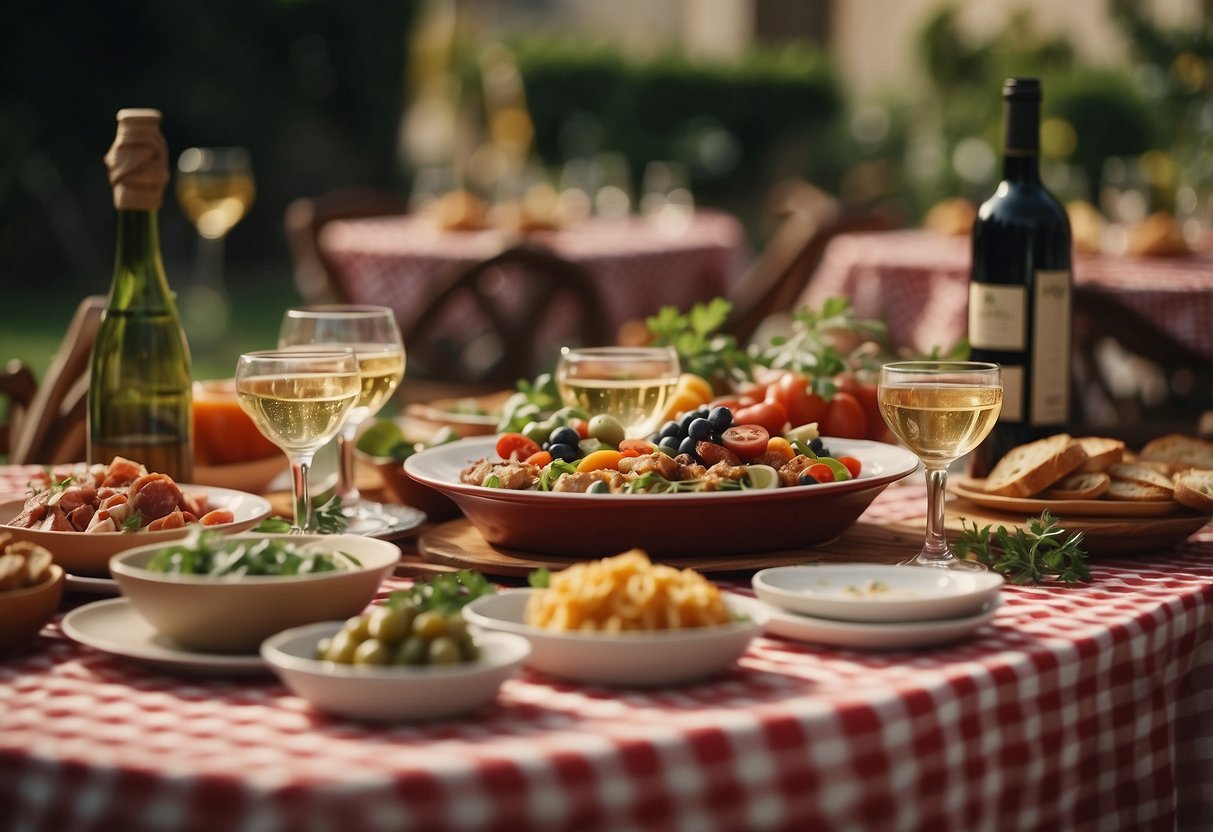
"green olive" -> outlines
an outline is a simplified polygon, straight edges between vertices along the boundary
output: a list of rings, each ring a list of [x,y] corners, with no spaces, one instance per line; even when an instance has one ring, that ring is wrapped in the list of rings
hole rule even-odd
[[[524,435],[533,441],[541,444],[547,440],[550,433],[551,429],[546,422],[531,421],[526,423],[521,432]]]
[[[457,642],[464,661],[467,662],[475,661],[480,658],[480,650],[478,646],[471,637],[469,634]]]
[[[415,635],[407,638],[396,651],[391,662],[396,665],[407,665],[412,666],[425,664],[429,646],[429,642],[423,638]]]
[[[385,642],[397,643],[403,640],[410,631],[415,613],[412,609],[403,608],[399,609],[383,606],[379,606],[371,614],[368,630],[370,636]]]
[[[447,636],[441,636],[428,643],[428,660],[431,665],[446,665],[460,663],[463,659],[462,652],[455,640]]]
[[[375,665],[380,666],[388,664],[391,657],[387,648],[383,642],[372,637],[360,643],[355,650],[353,657],[353,665]]]
[[[468,637],[468,626],[465,620],[459,614],[446,618],[446,635],[456,641],[460,641]]]
[[[603,413],[594,415],[588,422],[589,435],[615,448],[625,439],[625,432],[621,423],[612,415]]]
[[[329,661],[348,664],[352,663],[355,651],[360,641],[347,629],[343,629],[332,637],[324,658]]]
[[[370,616],[366,614],[362,614],[348,619],[344,625],[343,630],[350,633],[359,642],[364,640],[369,637],[369,628]]]
[[[447,634],[447,620],[438,610],[428,610],[417,615],[413,622],[412,633],[429,641]]]

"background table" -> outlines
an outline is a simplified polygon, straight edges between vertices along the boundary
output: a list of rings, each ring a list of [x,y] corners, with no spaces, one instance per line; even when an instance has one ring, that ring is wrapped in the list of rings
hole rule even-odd
[[[270,679],[230,680],[180,676],[114,659],[72,643],[53,622],[30,651],[0,662],[0,819],[12,830],[121,830],[762,829],[1198,829],[1213,822],[1213,532],[1209,527],[1169,553],[1094,562],[1092,584],[1071,588],[1007,587],[998,616],[968,641],[928,650],[866,653],[765,638],[756,641],[734,669],[712,681],[677,689],[626,692],[568,684],[528,671],[504,685],[497,703],[464,719],[429,725],[369,725],[323,716]],[[862,520],[887,523],[922,513],[921,486],[890,487]],[[0,468],[0,492],[19,493],[29,469]]]
[[[686,309],[695,302],[725,294],[741,274],[748,252],[742,227],[736,217],[715,211],[699,210],[686,228],[673,234],[639,217],[616,221],[593,218],[564,229],[529,233],[526,239],[584,267],[596,283],[606,306],[603,311],[613,333],[623,322],[654,314],[664,304]],[[422,216],[396,217],[332,221],[324,227],[318,243],[352,302],[383,304],[395,309],[400,321],[411,321],[424,301],[431,281],[452,265],[468,264],[491,257],[522,238],[517,234],[495,229],[476,231],[444,231]]]
[[[893,345],[925,354],[937,346],[947,350],[967,334],[968,283],[971,254],[968,236],[947,236],[930,231],[912,230],[892,232],[842,235],[832,240],[800,302],[817,306],[829,296],[851,297],[858,316],[885,320]],[[1213,247],[1206,247],[1191,256],[1179,258],[1155,258],[1100,255],[1074,255],[1073,272],[1075,284],[1095,286],[1113,295],[1213,362]]]

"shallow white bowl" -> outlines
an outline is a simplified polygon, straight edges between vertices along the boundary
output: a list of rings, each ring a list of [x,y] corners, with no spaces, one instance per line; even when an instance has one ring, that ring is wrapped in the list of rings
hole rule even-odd
[[[156,553],[174,544],[154,543],[113,556],[109,569],[135,611],[161,634],[187,649],[225,653],[254,652],[266,637],[290,627],[356,615],[372,601],[383,577],[395,567],[401,552],[393,543],[357,535],[283,535],[241,534],[226,539],[255,541],[268,537],[320,548],[327,552],[344,551],[360,561],[361,567],[298,576],[262,576],[218,577],[155,572],[145,566]]]
[[[994,572],[964,572],[933,568],[862,563],[775,567],[761,570],[753,576],[752,586],[759,598],[771,605],[789,611],[820,618],[859,622],[905,622],[947,619],[978,614],[998,594],[1004,582],[1002,576]]]
[[[453,716],[475,710],[494,699],[502,683],[516,673],[531,652],[527,639],[506,633],[478,633],[476,639],[481,655],[477,661],[440,667],[361,667],[313,659],[317,643],[339,631],[344,622],[334,621],[293,628],[266,639],[261,648],[261,655],[290,690],[323,711],[354,718],[372,720],[429,720]]]
[[[525,624],[525,610],[531,594],[542,590],[516,589],[478,598],[464,608],[464,617],[470,623],[485,629],[502,631],[523,636],[531,642],[533,649],[528,665],[553,676],[585,683],[611,686],[650,687],[684,684],[708,678],[725,670],[741,656],[752,639],[761,633],[769,614],[762,604],[736,596],[726,596],[726,603],[733,614],[745,618],[722,626],[646,632],[628,632],[616,634],[553,630]]]

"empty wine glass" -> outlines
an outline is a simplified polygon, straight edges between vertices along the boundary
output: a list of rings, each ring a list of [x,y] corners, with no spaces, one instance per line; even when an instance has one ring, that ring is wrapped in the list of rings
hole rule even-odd
[[[591,414],[606,413],[616,418],[624,428],[625,436],[632,438],[644,437],[655,430],[677,387],[680,371],[680,361],[673,347],[606,347],[571,349],[566,347],[562,350],[556,372],[557,385],[565,404],[580,407]]]
[[[308,474],[315,452],[334,437],[343,425],[360,392],[358,363],[352,348],[320,350],[294,349],[256,351],[240,355],[235,375],[237,393],[241,406],[264,436],[284,451],[291,464],[295,531],[311,531],[312,509],[308,486]]]
[[[354,446],[359,427],[382,408],[397,390],[405,371],[405,353],[401,334],[393,310],[387,307],[370,305],[319,305],[288,309],[284,315],[279,334],[279,347],[349,348],[354,351],[361,383],[358,398],[337,434],[339,467],[337,493],[341,497],[342,509],[353,532],[370,533],[393,525],[396,519],[388,506],[361,498],[356,485]]]
[[[978,446],[994,426],[1002,406],[1001,370],[997,364],[974,362],[925,360],[887,363],[881,367],[878,384],[878,400],[881,413],[888,427],[925,464],[928,489],[926,536],[922,551],[902,564],[959,569],[982,570],[986,567],[977,561],[958,560],[950,549],[944,529],[944,504],[948,465]]]

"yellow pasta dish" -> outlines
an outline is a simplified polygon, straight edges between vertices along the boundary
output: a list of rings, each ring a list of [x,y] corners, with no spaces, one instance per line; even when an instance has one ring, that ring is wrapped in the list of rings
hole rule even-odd
[[[732,618],[717,587],[691,569],[680,570],[650,561],[646,551],[634,549],[614,557],[575,564],[551,576],[548,589],[533,595],[528,604],[526,618],[528,624],[549,629],[612,632],[662,630],[716,626],[731,623]]]

